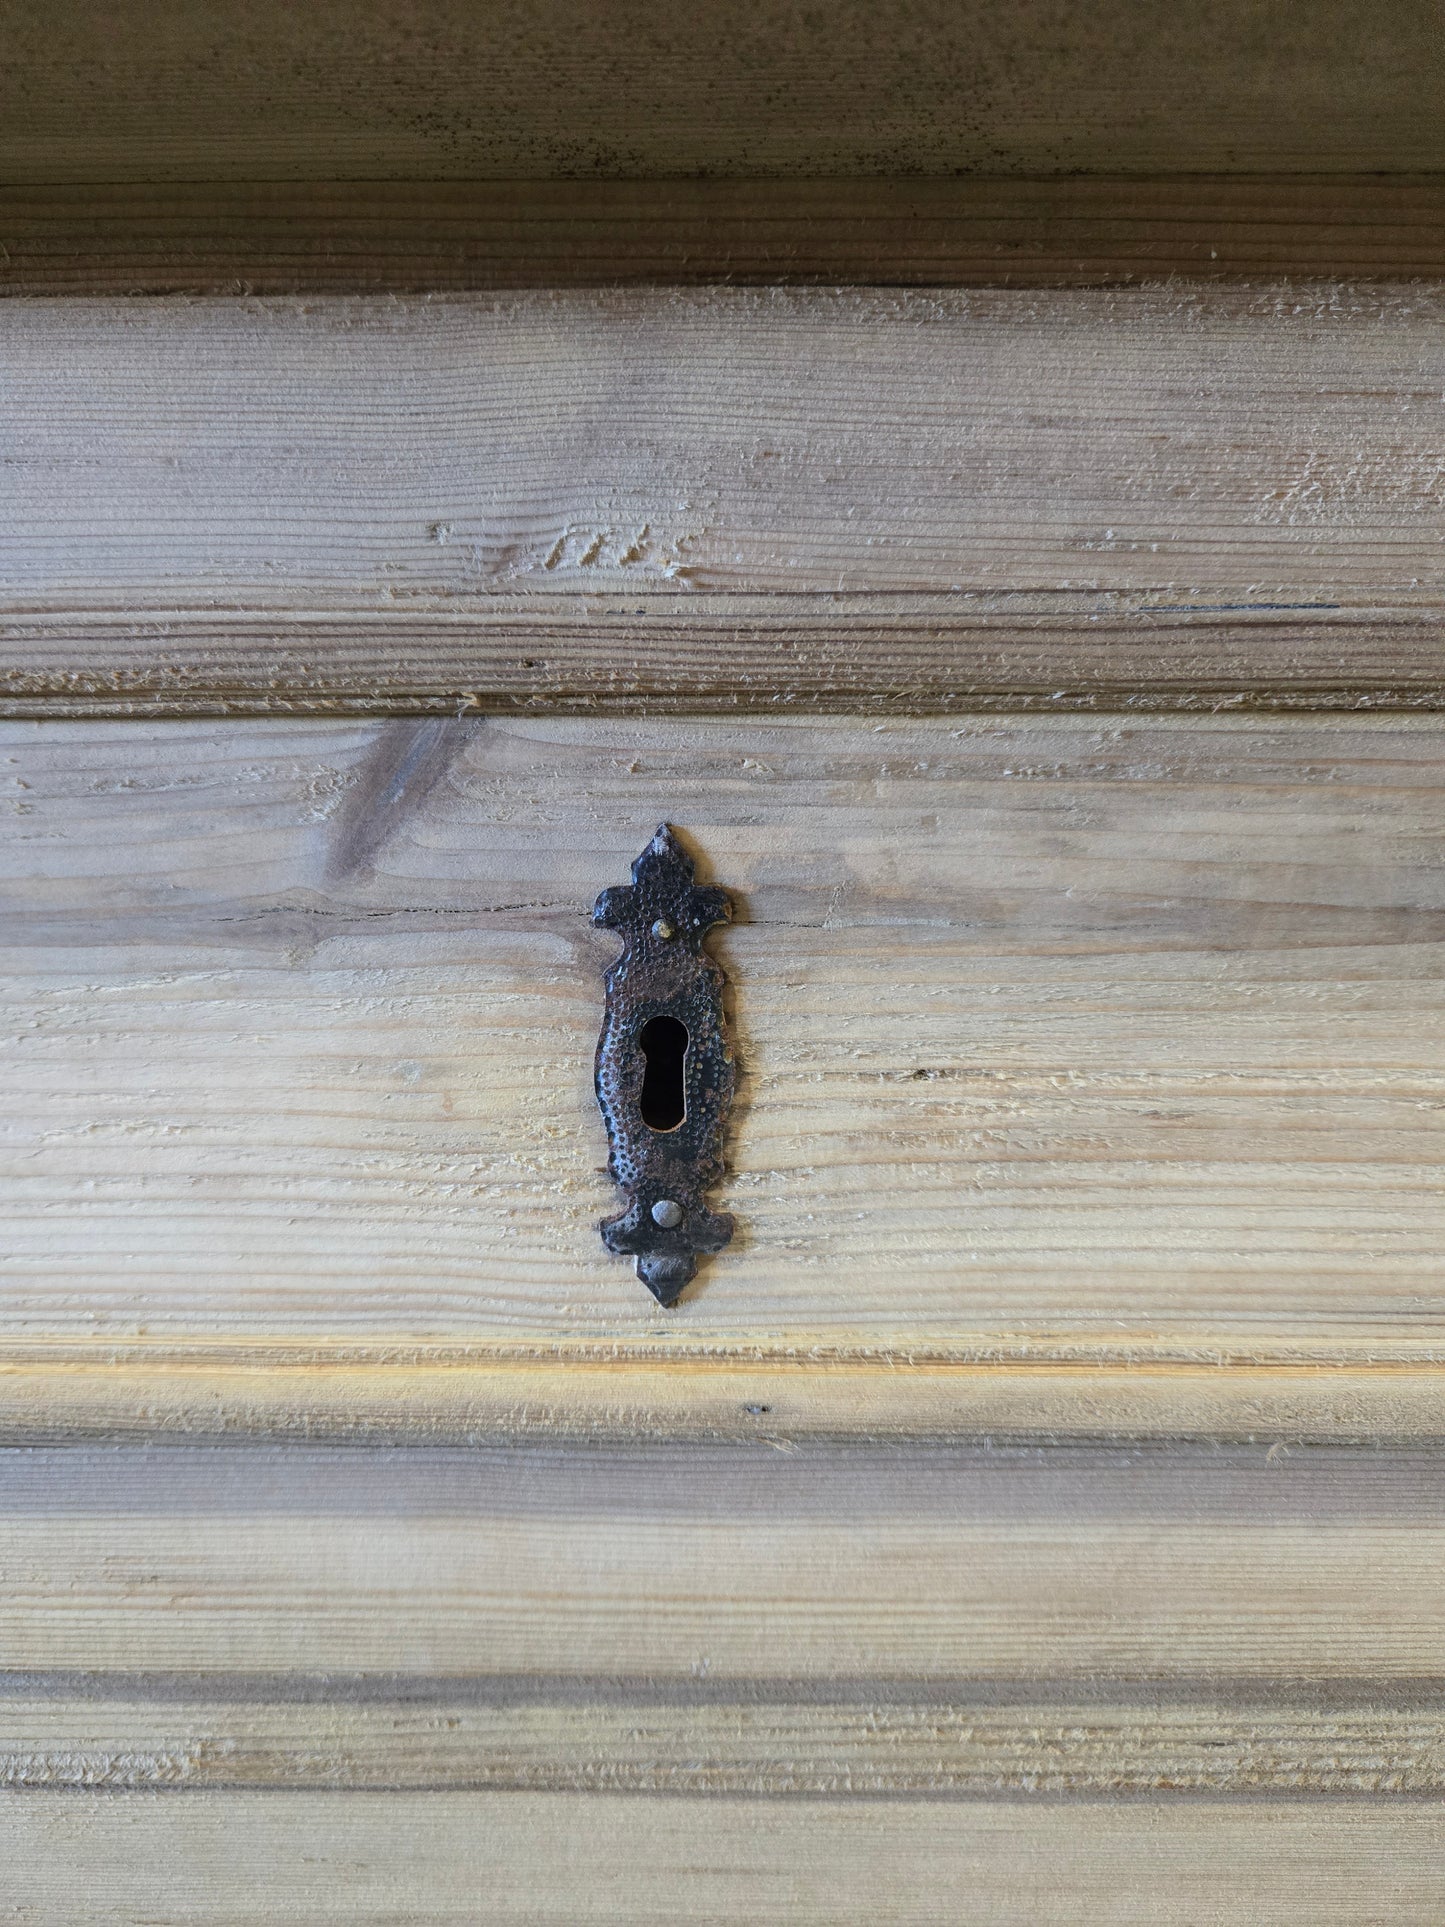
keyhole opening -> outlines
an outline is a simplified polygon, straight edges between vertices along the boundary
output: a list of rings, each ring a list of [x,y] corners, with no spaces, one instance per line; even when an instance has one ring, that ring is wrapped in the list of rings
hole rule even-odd
[[[690,1040],[686,1025],[669,1016],[655,1016],[643,1027],[638,1040],[646,1065],[640,1100],[640,1110],[644,1122],[654,1131],[665,1132],[679,1128],[686,1118],[685,1060]]]

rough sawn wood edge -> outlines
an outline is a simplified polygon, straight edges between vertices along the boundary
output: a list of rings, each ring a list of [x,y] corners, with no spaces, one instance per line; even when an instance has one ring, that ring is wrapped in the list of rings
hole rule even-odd
[[[1048,1681],[1002,1693],[971,1681],[891,1690],[844,1681],[802,1696],[782,1691],[664,1695],[646,1682],[517,1682],[375,1681],[231,1681],[213,1676],[118,1678],[18,1677],[3,1694],[0,1789],[22,1792],[453,1789],[655,1793],[804,1795],[834,1792],[903,1796],[1291,1793],[1439,1794],[1445,1787],[1445,1714],[1436,1691],[1412,1689],[1410,1701],[1348,1685],[1298,1705],[1263,1681],[1244,1694],[1202,1682],[1187,1694],[1111,1681],[1106,1695]]]
[[[1431,592],[1399,594],[1394,601],[1340,595],[1338,606],[1225,613],[1155,606],[1134,595],[820,594],[652,593],[641,595],[495,594],[463,612],[173,609],[162,612],[0,608],[0,720],[155,720],[249,716],[382,716],[495,713],[704,717],[744,714],[944,715],[1005,712],[1088,713],[1433,713],[1445,708],[1444,608]]]

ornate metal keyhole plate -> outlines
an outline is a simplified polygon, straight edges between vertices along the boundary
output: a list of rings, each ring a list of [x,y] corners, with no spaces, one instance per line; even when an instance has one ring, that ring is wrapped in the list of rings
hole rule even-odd
[[[632,865],[633,884],[606,888],[595,903],[593,921],[622,935],[623,952],[606,974],[606,1007],[596,1060],[596,1090],[609,1141],[611,1174],[626,1196],[626,1209],[599,1226],[607,1249],[635,1257],[637,1275],[663,1306],[671,1306],[696,1272],[698,1255],[722,1250],[734,1233],[732,1216],[710,1210],[704,1194],[722,1178],[725,1128],[735,1086],[735,1067],[724,1027],[722,970],[703,948],[708,930],[731,917],[731,899],[723,889],[696,885],[694,865],[665,823]]]

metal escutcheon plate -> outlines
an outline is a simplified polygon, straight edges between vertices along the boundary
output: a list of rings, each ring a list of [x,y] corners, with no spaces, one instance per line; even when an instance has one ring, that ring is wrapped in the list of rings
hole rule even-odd
[[[731,901],[722,888],[697,886],[693,863],[665,823],[632,866],[633,884],[604,889],[594,908],[593,921],[622,935],[623,951],[606,975],[606,1009],[596,1058],[596,1090],[609,1141],[611,1174],[626,1196],[626,1209],[599,1227],[608,1250],[635,1257],[637,1275],[663,1306],[671,1306],[696,1273],[698,1255],[720,1251],[733,1235],[733,1218],[709,1209],[704,1194],[722,1178],[725,1128],[735,1086],[735,1068],[724,1025],[722,971],[702,946],[710,928],[731,918]]]

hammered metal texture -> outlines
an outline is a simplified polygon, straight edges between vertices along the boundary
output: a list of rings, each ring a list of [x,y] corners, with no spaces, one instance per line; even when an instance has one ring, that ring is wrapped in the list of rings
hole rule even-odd
[[[698,1254],[718,1252],[733,1236],[733,1218],[710,1210],[704,1194],[722,1177],[724,1133],[735,1086],[735,1067],[723,1024],[723,971],[702,947],[708,930],[731,917],[731,901],[723,889],[695,885],[693,864],[665,823],[632,866],[633,884],[605,889],[595,903],[593,921],[622,935],[623,952],[606,974],[606,1008],[596,1059],[596,1090],[609,1141],[611,1174],[626,1196],[626,1209],[599,1226],[607,1249],[635,1257],[637,1275],[663,1306],[671,1306],[696,1273]],[[648,1062],[638,1040],[650,1022],[662,1016],[684,1025],[689,1038],[683,1066],[685,1113],[677,1128],[661,1130],[646,1123],[640,1106]]]

